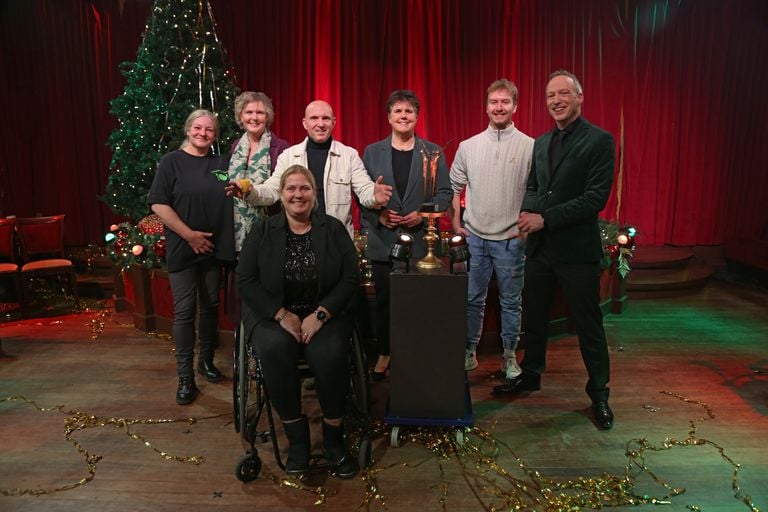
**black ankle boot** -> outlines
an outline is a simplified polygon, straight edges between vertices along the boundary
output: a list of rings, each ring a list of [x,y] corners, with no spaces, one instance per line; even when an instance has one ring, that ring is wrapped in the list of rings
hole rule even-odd
[[[309,466],[311,442],[308,422],[306,416],[302,415],[301,420],[283,424],[288,442],[288,451],[287,460],[285,464],[285,471],[290,475],[299,475],[306,471]]]
[[[176,395],[176,403],[180,405],[185,405],[194,401],[198,393],[198,390],[196,386],[194,376],[181,376],[179,379],[178,387]]]
[[[213,358],[209,359],[199,359],[198,362],[197,369],[198,373],[204,377],[207,381],[212,382],[217,382],[221,380],[223,376],[213,363]]]
[[[343,479],[353,478],[357,473],[359,469],[357,463],[352,456],[348,452],[344,435],[344,425],[334,426],[323,421],[323,445],[327,461],[332,464],[336,464],[335,475]]]

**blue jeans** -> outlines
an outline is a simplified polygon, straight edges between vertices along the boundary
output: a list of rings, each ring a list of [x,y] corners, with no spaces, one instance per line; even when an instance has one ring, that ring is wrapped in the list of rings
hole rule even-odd
[[[467,350],[475,350],[482,334],[484,314],[488,288],[492,274],[495,272],[501,309],[501,336],[503,348],[507,350],[515,350],[519,340],[522,307],[521,294],[523,286],[524,264],[524,245],[519,238],[497,241],[484,239],[472,233],[468,238],[468,245],[470,254],[468,282],[467,329]]]

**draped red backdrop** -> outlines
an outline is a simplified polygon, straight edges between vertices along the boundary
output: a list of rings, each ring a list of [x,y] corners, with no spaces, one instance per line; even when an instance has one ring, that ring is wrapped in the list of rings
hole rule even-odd
[[[484,97],[488,83],[502,76],[514,80],[521,91],[516,126],[535,137],[553,126],[544,108],[544,89],[549,72],[564,67],[578,74],[584,87],[583,116],[613,133],[618,144],[614,190],[603,217],[637,226],[640,244],[718,245],[731,235],[768,239],[768,158],[765,151],[768,72],[764,52],[768,45],[768,3],[763,0],[594,0],[583,2],[560,0],[211,0],[220,35],[235,67],[239,88],[264,91],[273,98],[277,110],[274,131],[294,144],[304,136],[300,122],[306,102],[319,97],[333,104],[338,120],[336,137],[359,150],[389,133],[383,103],[393,88],[413,88],[423,102],[417,133],[444,146],[450,163],[459,141],[485,128]],[[152,2],[148,0],[0,0],[0,93],[5,105],[0,162],[0,208],[5,215],[67,214],[66,242],[72,246],[98,242],[114,216],[96,197],[104,191],[111,154],[105,143],[117,120],[108,114],[109,100],[120,94],[125,83],[117,64],[134,59]]]

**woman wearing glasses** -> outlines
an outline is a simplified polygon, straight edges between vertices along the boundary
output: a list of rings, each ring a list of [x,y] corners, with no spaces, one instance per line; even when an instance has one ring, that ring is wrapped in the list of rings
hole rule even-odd
[[[175,401],[181,405],[192,403],[198,394],[194,376],[195,317],[199,305],[199,336],[200,342],[197,370],[207,381],[216,382],[223,377],[213,363],[218,331],[219,294],[223,266],[235,262],[232,198],[223,193],[227,181],[228,158],[212,154],[211,148],[218,135],[219,128],[216,116],[207,110],[195,110],[188,116],[184,128],[186,138],[179,149],[164,155],[160,161],[148,197],[152,211],[159,216],[165,226],[167,271],[174,302],[173,334],[177,369],[179,380]]]

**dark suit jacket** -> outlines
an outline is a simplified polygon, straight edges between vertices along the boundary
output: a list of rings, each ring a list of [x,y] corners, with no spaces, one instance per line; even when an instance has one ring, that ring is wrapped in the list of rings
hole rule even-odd
[[[366,148],[363,157],[363,162],[368,173],[374,181],[381,175],[385,184],[393,186],[392,195],[386,207],[403,215],[419,210],[424,200],[424,189],[423,170],[421,150],[426,147],[428,151],[439,150],[439,146],[416,136],[408,184],[404,196],[400,197],[395,183],[392,165],[391,136],[370,145]],[[362,208],[363,215],[368,225],[368,245],[367,254],[372,260],[387,261],[391,247],[398,233],[407,232],[413,236],[412,257],[420,258],[426,255],[426,245],[423,239],[425,232],[423,223],[413,228],[400,227],[396,230],[392,230],[379,224],[380,210]],[[451,202],[452,194],[448,169],[445,158],[442,153],[438,159],[435,200],[440,211],[447,210]]]
[[[254,226],[245,239],[237,268],[237,287],[243,302],[254,314],[256,324],[264,320],[273,318],[285,302],[284,291],[284,267],[286,255],[286,233],[288,229],[285,214],[281,212]],[[317,304],[326,308],[334,316],[340,315],[350,304],[357,291],[359,282],[356,250],[345,227],[340,221],[316,210],[312,215],[312,248],[316,259],[318,283]]]
[[[614,141],[612,135],[582,118],[575,131],[566,137],[560,161],[549,164],[549,147],[554,130],[536,139],[534,144],[532,168],[521,210],[539,213],[544,217],[544,229],[529,235],[525,252],[529,256],[535,256],[540,250],[546,250],[556,261],[574,263],[596,262],[602,258],[602,245],[597,215],[605,206],[611,190],[615,159]]]

